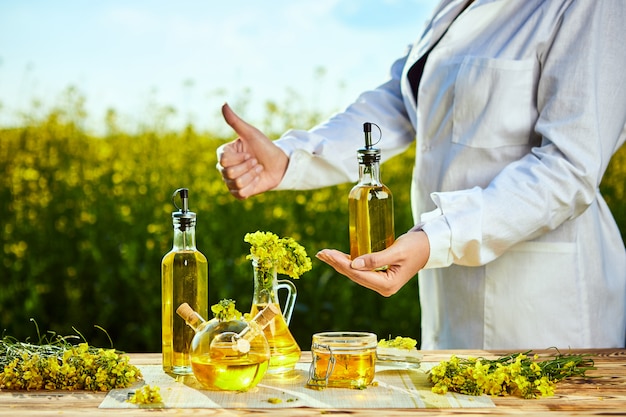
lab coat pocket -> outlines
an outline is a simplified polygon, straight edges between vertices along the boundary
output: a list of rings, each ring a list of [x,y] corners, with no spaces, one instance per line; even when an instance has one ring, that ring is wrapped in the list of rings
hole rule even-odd
[[[470,147],[481,148],[492,148],[504,146],[529,145],[532,128],[536,119],[535,80],[534,72],[536,61],[530,59],[524,60],[513,60],[468,56],[462,62],[454,85],[453,120],[453,142]]]
[[[517,245],[500,257],[486,266],[485,295],[484,315],[485,319],[484,337],[485,346],[503,348],[545,348],[553,346],[564,348],[584,345],[587,341],[585,327],[587,311],[581,292],[580,276],[577,271],[576,251],[574,243],[564,242],[525,242]]]

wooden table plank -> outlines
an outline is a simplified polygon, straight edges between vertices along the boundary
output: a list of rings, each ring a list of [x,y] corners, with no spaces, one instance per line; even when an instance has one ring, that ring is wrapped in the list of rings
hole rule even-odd
[[[571,353],[593,353],[597,369],[587,373],[588,377],[563,381],[558,384],[555,396],[546,398],[527,400],[516,397],[493,397],[496,408],[474,409],[405,409],[373,410],[364,409],[354,410],[320,410],[308,408],[236,410],[232,409],[164,409],[160,410],[122,409],[97,409],[107,393],[55,391],[0,391],[0,416],[24,417],[37,416],[107,416],[113,413],[117,416],[147,415],[157,413],[162,415],[243,416],[302,416],[328,414],[335,416],[351,416],[363,417],[384,415],[389,417],[416,415],[456,416],[479,415],[504,416],[516,415],[563,416],[626,415],[626,349],[602,349],[598,350],[576,350]],[[451,355],[495,357],[511,352],[497,351],[423,351],[425,362],[436,362],[449,359]],[[136,365],[160,364],[161,354],[130,354],[131,362]],[[310,352],[304,352],[302,361],[310,361]]]

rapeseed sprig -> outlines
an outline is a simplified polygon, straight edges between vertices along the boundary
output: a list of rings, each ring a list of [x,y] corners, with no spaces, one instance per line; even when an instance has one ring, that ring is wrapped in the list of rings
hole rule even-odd
[[[71,344],[66,337],[54,335],[50,338],[40,339],[38,344],[18,341],[12,337],[4,336],[0,341],[0,389],[17,390],[77,390],[106,391],[116,388],[127,388],[142,377],[140,370],[129,363],[128,356],[119,351],[94,347],[85,342],[75,345]]]
[[[539,361],[539,355],[528,356],[532,351],[508,355],[494,360],[470,357],[465,359],[452,355],[449,361],[443,361],[429,371],[429,379],[434,385],[431,391],[442,394],[454,392],[471,395],[488,394],[494,396],[502,396],[513,395],[525,398],[532,398],[545,397],[554,395],[557,382],[565,378],[577,376],[584,376],[587,370],[594,369],[594,361],[587,355],[566,355],[559,352],[550,359]]]
[[[312,269],[311,259],[308,257],[305,249],[291,237],[281,238],[270,232],[257,231],[253,233],[247,233],[244,237],[244,241],[251,244],[250,254],[245,259],[256,261],[256,269],[261,272],[269,272],[275,268],[277,273],[287,275],[297,280],[304,273]]]
[[[417,344],[417,340],[409,337],[396,336],[395,338],[391,338],[388,340],[384,339],[378,340],[378,347],[385,348],[393,348],[409,350],[415,349]]]
[[[160,387],[156,386],[151,386],[147,384],[142,387],[134,392],[128,399],[127,402],[140,405],[154,404],[158,404],[164,402],[160,393]]]
[[[211,306],[211,310],[215,318],[220,321],[238,320],[242,319],[243,316],[241,312],[237,310],[235,306],[236,302],[231,299],[221,299],[218,303]]]

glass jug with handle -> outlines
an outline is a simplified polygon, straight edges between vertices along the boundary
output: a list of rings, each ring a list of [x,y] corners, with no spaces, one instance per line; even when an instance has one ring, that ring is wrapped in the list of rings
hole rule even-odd
[[[297,293],[295,285],[289,280],[277,280],[277,273],[275,267],[268,271],[258,268],[257,262],[253,259],[252,263],[254,276],[254,291],[250,315],[254,316],[269,304],[276,306],[281,312],[264,330],[270,349],[270,362],[267,374],[280,374],[293,370],[301,355],[301,350],[288,328],[295,304]],[[279,306],[278,290],[286,290],[287,294],[284,309]]]

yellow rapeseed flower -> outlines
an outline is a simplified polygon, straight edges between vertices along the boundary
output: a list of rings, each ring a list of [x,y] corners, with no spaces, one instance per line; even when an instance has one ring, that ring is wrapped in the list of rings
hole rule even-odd
[[[99,349],[84,343],[75,346],[66,342],[64,338],[60,337],[53,342],[36,345],[18,342],[11,338],[5,336],[0,342],[0,389],[25,390],[35,390],[46,389],[107,391],[114,388],[126,388],[141,378],[141,372],[129,363],[129,358],[112,349]]]
[[[211,306],[211,310],[215,318],[221,321],[236,320],[240,320],[242,317],[242,313],[238,311],[235,307],[236,302],[231,299],[221,299],[218,303]]]
[[[277,273],[287,275],[295,279],[299,278],[302,274],[308,271],[312,268],[311,260],[307,255],[306,250],[292,238],[288,237],[284,238],[280,238],[276,235],[270,232],[257,231],[253,233],[247,233],[244,237],[244,241],[251,244],[250,254],[245,258],[255,261],[257,265],[256,267],[259,271],[268,272],[275,268]]]
[[[501,357],[495,360],[480,359],[472,358],[462,359],[452,355],[449,361],[442,361],[429,371],[429,379],[433,384],[432,391],[438,393],[455,392],[472,395],[484,394],[501,396],[514,395],[524,398],[533,398],[554,395],[556,383],[563,378],[574,376],[584,376],[587,369],[593,369],[593,361],[585,355],[567,355],[557,354],[554,358],[543,361],[538,361],[538,355],[529,358],[528,352]]]
[[[134,392],[127,401],[134,404],[149,404],[162,403],[163,401],[160,392],[160,387],[156,386],[151,386],[147,384],[142,387]]]

